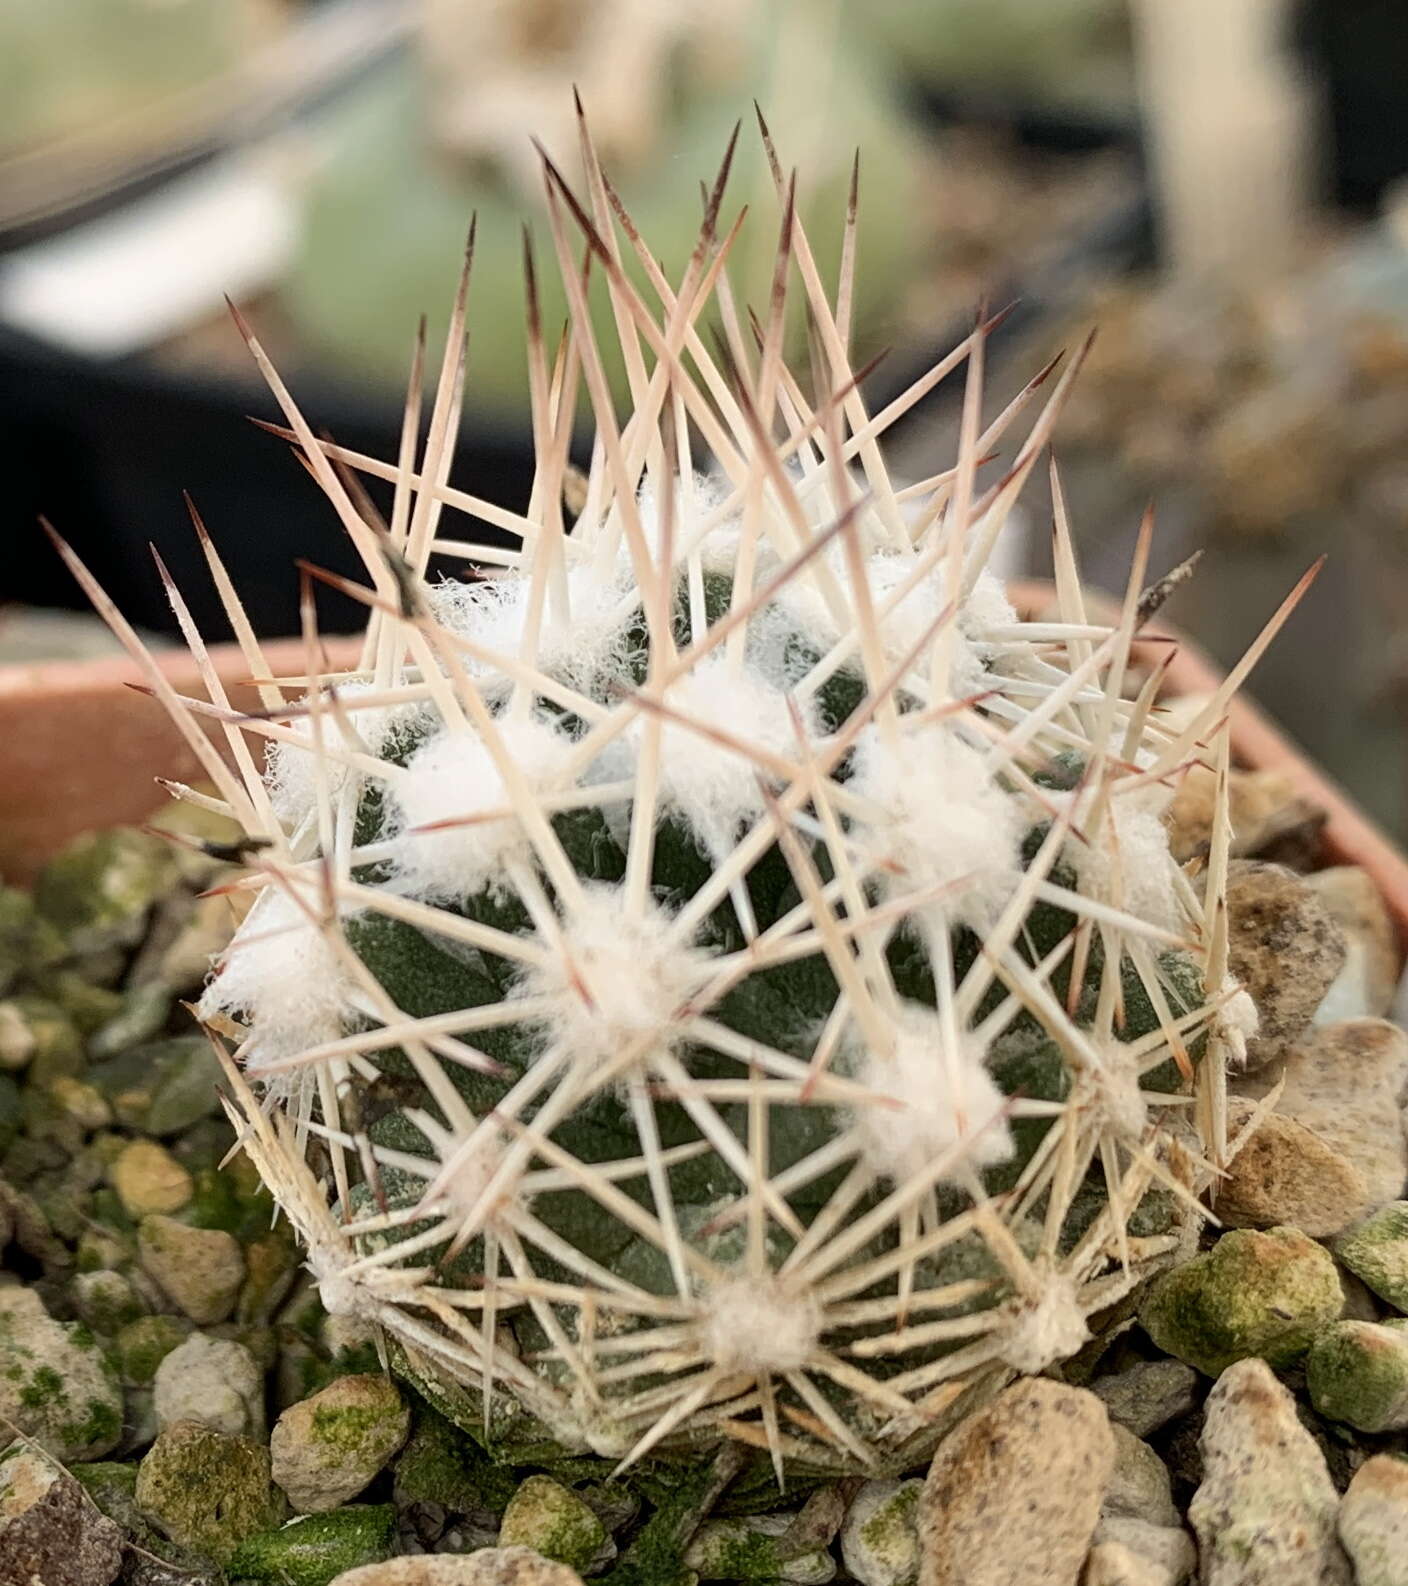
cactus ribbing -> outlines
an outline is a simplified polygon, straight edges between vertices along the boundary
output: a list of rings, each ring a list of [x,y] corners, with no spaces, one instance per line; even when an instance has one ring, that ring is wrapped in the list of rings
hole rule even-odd
[[[228,1054],[229,1110],[247,1150],[302,1239],[327,1310],[372,1324],[404,1370],[501,1449],[555,1444],[632,1461],[653,1449],[733,1438],[798,1467],[901,1468],[931,1446],[967,1393],[1069,1357],[1088,1336],[1087,1322],[1165,1259],[1224,1151],[1221,1076],[1254,1013],[1226,973],[1225,693],[1167,726],[1148,686],[1126,693],[1150,536],[1143,532],[1119,619],[1088,618],[1055,472],[1057,613],[1022,622],[984,565],[1048,439],[1075,368],[1066,370],[1000,479],[983,487],[979,469],[1034,401],[1045,374],[982,427],[984,322],[926,379],[878,416],[865,410],[848,351],[854,208],[835,297],[828,297],[770,146],[783,216],[772,299],[753,327],[729,293],[719,173],[696,250],[673,285],[613,201],[583,127],[584,199],[544,160],[554,246],[574,314],[555,354],[543,342],[528,255],[528,364],[538,468],[527,511],[502,510],[446,483],[465,367],[463,284],[422,449],[416,368],[399,462],[385,466],[317,439],[251,337],[296,443],[366,561],[370,617],[360,668],[329,675],[310,622],[306,679],[272,679],[209,540],[203,540],[263,697],[262,712],[237,715],[208,666],[209,700],[177,698],[152,667],[154,687],[187,728],[226,809],[260,842],[238,887],[259,896],[199,1005]],[[921,392],[966,361],[966,406],[957,464],[903,489],[887,473],[878,440]],[[1224,795],[1207,861],[1185,873],[1171,860],[1158,815],[1184,767],[1201,754],[1224,769]],[[624,419],[613,410],[586,303],[591,285],[609,295],[634,399]],[[783,315],[799,289],[816,332],[811,391],[781,361]],[[566,465],[580,385],[597,424],[589,474]],[[447,510],[519,535],[521,550],[480,549],[447,526]],[[383,526],[350,480],[358,469],[395,481],[391,520]],[[427,582],[432,552],[494,567],[480,583]],[[228,763],[198,730],[217,722]]]

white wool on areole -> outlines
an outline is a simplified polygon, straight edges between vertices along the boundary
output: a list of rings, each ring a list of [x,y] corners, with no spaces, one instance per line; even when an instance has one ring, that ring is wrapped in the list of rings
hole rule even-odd
[[[1105,1045],[1101,1053],[1101,1067],[1092,1071],[1090,1078],[1103,1124],[1126,1141],[1134,1142],[1142,1138],[1148,1121],[1148,1105],[1141,1089],[1142,1076],[1138,1065],[1125,1046],[1115,1040]]]
[[[669,526],[673,562],[677,567],[683,565],[691,554],[697,556],[704,572],[731,574],[736,564],[741,530],[741,516],[736,509],[725,514],[708,530],[703,527],[733,492],[731,483],[724,475],[693,473],[688,490],[682,480],[674,479],[674,514]],[[658,566],[662,558],[666,525],[658,504],[659,494],[654,478],[647,474],[637,494],[637,507],[645,540]]]
[[[890,1055],[867,1050],[861,1058],[855,1078],[878,1098],[852,1108],[862,1159],[878,1178],[898,1183],[929,1172],[938,1157],[962,1144],[963,1164],[983,1168],[1009,1159],[1014,1147],[1003,1109],[1005,1099],[988,1072],[982,1040],[970,1032],[961,1033],[957,1050],[951,1047],[941,1015],[921,1005],[906,1002],[895,1017],[895,1044]]]
[[[999,581],[984,571],[970,594],[958,603],[952,619],[943,617],[947,607],[947,565],[940,561],[924,567],[924,552],[884,548],[871,551],[864,560],[865,581],[884,659],[894,665],[912,656],[915,668],[925,671],[933,643],[946,630],[950,647],[949,694],[956,698],[967,698],[988,691],[994,684],[987,666],[999,647],[983,638],[986,631],[1016,620]],[[817,650],[826,654],[841,638],[843,625],[824,596],[817,575],[804,570],[778,593],[778,605],[789,615],[799,633]],[[846,631],[856,631],[854,577],[844,547],[833,542],[816,560],[843,594],[847,609]],[[854,646],[846,664],[852,671],[861,665],[859,646]],[[898,592],[912,577],[916,582],[902,594]]]
[[[680,1013],[708,979],[712,969],[710,952],[680,938],[670,913],[648,898],[639,909],[631,908],[624,886],[605,883],[588,884],[561,920],[561,946],[549,939],[550,958],[526,971],[517,987],[520,996],[546,999],[550,1007],[539,1017],[552,1049],[565,1052],[572,1064],[588,1071],[621,1055],[626,1048],[645,1042],[639,1063],[648,1068],[653,1053],[672,1050],[680,1038]]]
[[[630,630],[640,608],[629,599],[635,586],[628,567],[618,562],[602,570],[588,557],[575,558],[567,567],[565,577],[569,614],[564,621],[548,588],[544,594],[532,662],[536,669],[591,697],[602,698],[611,686],[628,678],[632,644]],[[521,659],[532,596],[531,576],[512,571],[476,582],[446,580],[429,587],[428,600],[435,618],[445,629],[509,659]],[[486,662],[465,657],[465,668],[476,677],[492,677],[497,669]]]
[[[356,698],[374,691],[372,682],[360,679],[339,684],[336,690],[340,710],[335,713],[331,705],[324,704],[315,717],[307,714],[291,718],[289,727],[303,742],[271,741],[267,747],[264,778],[274,813],[287,829],[295,832],[316,810],[320,777],[334,806],[349,775],[349,769],[328,751],[352,750],[377,755],[395,724],[413,714],[419,707],[391,706],[356,707]]]
[[[342,1035],[357,1011],[352,1000],[353,982],[323,928],[284,890],[270,885],[263,891],[220,960],[219,967],[197,1003],[197,1015],[206,1022],[219,1013],[241,1018],[251,1029],[245,1048],[245,1066],[252,1075],[270,1064]],[[316,908],[316,899],[310,894],[307,906]]]
[[[986,568],[980,571],[972,587],[960,603],[958,617],[959,629],[975,661],[986,670],[1001,650],[1001,643],[988,637],[992,632],[1016,625],[1018,621],[1016,610],[1008,598],[1005,583],[994,573]],[[977,680],[980,689],[992,686],[990,678]]]
[[[475,817],[514,806],[518,799],[506,789],[498,763],[485,740],[471,726],[444,730],[417,748],[388,794],[397,829],[393,842],[396,890],[431,901],[457,901],[502,884],[506,864],[531,854],[529,834],[517,814],[482,820]],[[496,722],[506,753],[535,795],[557,784],[574,745],[571,737],[542,716],[502,717]]]
[[[788,1373],[802,1368],[816,1351],[823,1317],[816,1296],[803,1287],[794,1289],[776,1277],[728,1277],[711,1287],[704,1298],[700,1327],[701,1347],[715,1369],[725,1373]]]
[[[1233,1067],[1241,1067],[1246,1061],[1248,1042],[1258,1034],[1260,1029],[1260,1014],[1252,997],[1239,982],[1229,976],[1224,981],[1219,994],[1227,998],[1218,1013],[1220,1027],[1230,1049],[1229,1060]]]
[[[708,737],[709,728],[768,753],[796,761],[801,753],[797,721],[808,744],[819,732],[814,703],[798,704],[795,722],[787,693],[746,664],[735,670],[723,651],[714,651],[668,688],[664,702],[669,710],[706,730],[698,731],[666,717],[660,724],[660,800],[662,811],[678,814],[717,862],[732,848],[741,829],[758,821],[766,806],[758,778],[772,784],[778,779],[740,749]],[[648,729],[650,718],[644,712],[631,730],[637,746]]]
[[[1016,1371],[1029,1375],[1037,1375],[1056,1362],[1070,1359],[1091,1337],[1085,1314],[1080,1304],[1078,1286],[1072,1276],[1043,1263],[1039,1271],[1036,1297],[1015,1301],[1010,1322],[999,1336],[999,1358]]]
[[[1169,797],[1166,789],[1156,787],[1110,798],[1097,830],[1087,830],[1088,789],[1069,794],[1058,790],[1051,792],[1051,802],[1058,807],[1079,798],[1074,824],[1083,829],[1088,840],[1068,839],[1063,855],[1074,871],[1079,889],[1085,895],[1110,904],[1163,930],[1176,931],[1184,925],[1175,875],[1178,867],[1169,850],[1168,833],[1161,815]]]
[[[994,780],[986,757],[943,722],[934,722],[890,736],[872,724],[857,737],[851,787],[879,810],[876,816],[857,821],[853,832],[856,847],[887,895],[895,898],[952,885],[951,894],[916,907],[920,919],[943,931],[954,921],[982,930],[990,926],[1010,896],[1020,873],[1020,845],[1025,823],[1018,800]]]

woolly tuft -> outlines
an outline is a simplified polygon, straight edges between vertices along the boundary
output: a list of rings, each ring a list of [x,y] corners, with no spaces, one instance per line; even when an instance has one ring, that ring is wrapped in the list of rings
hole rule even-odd
[[[246,1065],[253,1072],[343,1034],[356,1015],[349,972],[330,940],[337,926],[320,924],[310,913],[318,904],[313,896],[296,901],[279,887],[266,887],[221,960],[217,972],[201,996],[196,1011],[206,1022],[225,1014],[242,1019],[251,1027],[244,1049]]]
[[[729,1278],[715,1285],[706,1296],[700,1330],[703,1349],[714,1369],[727,1374],[787,1373],[804,1367],[818,1345],[821,1322],[820,1309],[814,1297],[773,1278]]]
[[[735,671],[724,655],[710,656],[670,687],[664,699],[667,707],[696,725],[688,727],[666,720],[660,734],[660,785],[663,808],[682,817],[705,849],[717,860],[733,848],[740,832],[753,824],[764,814],[765,802],[760,786],[760,754],[777,756],[795,764],[819,732],[814,706],[799,708],[789,702],[789,696],[746,666]],[[644,720],[636,728],[637,743],[648,729]],[[710,733],[725,734],[736,743],[721,742]],[[762,780],[776,784],[777,778],[762,772]]]
[[[1001,1335],[1000,1356],[1012,1369],[1028,1374],[1039,1374],[1058,1361],[1069,1359],[1088,1341],[1090,1334],[1085,1315],[1081,1307],[1076,1283],[1069,1274],[1043,1270],[1040,1289],[1037,1297],[1017,1303],[1009,1328]]]
[[[393,844],[397,886],[409,894],[432,901],[457,902],[488,888],[497,891],[504,885],[506,864],[526,858],[531,850],[528,837],[516,813],[480,818],[513,807],[515,798],[506,787],[495,752],[472,728],[449,729],[424,742],[409,759],[404,773],[390,789],[399,829]],[[555,787],[573,742],[547,718],[500,718],[496,725],[502,748],[534,796]]]
[[[863,1158],[876,1175],[897,1182],[926,1173],[940,1156],[963,1144],[962,1165],[991,1166],[1009,1159],[1014,1146],[1003,1112],[1004,1098],[986,1069],[981,1043],[971,1035],[961,1036],[957,1049],[947,1040],[941,1019],[935,1012],[913,1004],[902,1007],[895,1018],[896,1038],[892,1054],[866,1053],[858,1077],[877,1099],[856,1109],[855,1120]]]
[[[592,1071],[631,1051],[637,1051],[636,1067],[649,1069],[652,1056],[672,1051],[681,1037],[680,1022],[690,999],[709,979],[709,954],[681,940],[667,911],[652,903],[638,913],[629,906],[623,887],[599,884],[586,886],[561,923],[561,939],[548,959],[523,975],[521,995],[546,999],[550,1010],[540,1018],[549,1036],[550,1049],[561,1052],[589,1080]]]
[[[590,695],[627,682],[639,641],[632,631],[639,615],[631,579],[618,562],[603,570],[578,558],[566,568],[567,611],[559,609],[550,587],[542,603],[533,664],[542,672]],[[447,631],[501,657],[519,661],[532,598],[531,579],[510,571],[492,579],[472,583],[446,580],[429,587],[428,598],[434,615]],[[498,670],[489,660],[469,660],[471,674],[493,678]]]
[[[916,907],[916,915],[944,931],[955,921],[982,930],[991,924],[1014,890],[1020,872],[1019,851],[1024,824],[1019,804],[992,778],[986,758],[942,723],[932,723],[890,739],[877,727],[866,728],[856,743],[854,789],[877,808],[857,832],[857,846],[882,878],[886,894],[895,898],[951,886],[951,894]]]

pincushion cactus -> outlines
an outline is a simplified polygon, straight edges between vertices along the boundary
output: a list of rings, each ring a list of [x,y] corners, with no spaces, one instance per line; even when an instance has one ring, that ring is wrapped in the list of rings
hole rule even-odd
[[[730,1439],[768,1452],[777,1468],[902,1469],[933,1444],[960,1405],[1014,1372],[1039,1372],[1081,1348],[1091,1316],[1128,1293],[1172,1252],[1225,1152],[1222,1075],[1256,1017],[1226,970],[1226,698],[1292,604],[1287,601],[1221,694],[1170,726],[1153,706],[1158,676],[1130,690],[1132,642],[1164,586],[1144,595],[1147,524],[1117,621],[1089,619],[1055,474],[1057,612],[1022,621],[984,565],[1050,435],[1075,367],[1063,373],[1004,474],[985,488],[978,472],[1044,386],[1047,370],[983,428],[982,379],[989,318],[897,404],[869,415],[848,352],[854,213],[835,297],[828,296],[769,143],[782,216],[773,294],[751,336],[729,288],[719,172],[696,249],[673,283],[610,200],[595,162],[580,200],[543,156],[554,245],[573,317],[554,355],[542,337],[529,252],[527,354],[539,470],[523,514],[447,485],[464,372],[464,283],[422,449],[415,371],[400,460],[384,465],[317,438],[246,328],[301,453],[366,560],[369,621],[360,666],[329,671],[308,610],[307,677],[274,679],[209,539],[201,535],[264,704],[252,714],[233,709],[173,589],[210,698],[179,698],[149,660],[153,690],[175,714],[217,791],[171,790],[241,821],[251,909],[198,1005],[222,1053],[238,1137],[300,1237],[326,1310],[374,1329],[396,1366],[498,1451],[588,1450],[622,1460]],[[895,416],[960,365],[968,381],[957,464],[903,488],[888,474],[878,443]],[[1203,755],[1225,783],[1208,854],[1184,871],[1170,857],[1159,813],[1185,767]],[[610,301],[633,396],[625,417],[612,406],[586,300],[592,276]],[[782,319],[799,291],[816,332],[811,391],[780,361]],[[583,385],[597,423],[589,473],[568,468],[569,435]],[[516,533],[518,550],[476,546],[445,511]],[[489,567],[480,582],[428,581],[432,552]],[[385,525],[352,478],[357,469],[396,483]],[[137,655],[141,647],[70,552],[66,554]]]

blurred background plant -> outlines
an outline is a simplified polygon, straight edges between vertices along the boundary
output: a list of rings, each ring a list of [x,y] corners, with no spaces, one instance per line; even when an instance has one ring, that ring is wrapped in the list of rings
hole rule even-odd
[[[11,555],[0,597],[0,658],[72,653],[92,642],[50,612],[82,603],[32,525],[43,511],[73,539],[128,612],[159,635],[173,624],[144,543],[155,540],[211,639],[227,636],[180,501],[191,491],[269,632],[297,631],[296,555],[350,574],[352,553],[314,491],[243,414],[273,415],[223,309],[226,292],[247,312],[315,419],[353,449],[393,456],[403,373],[420,314],[441,328],[469,213],[478,213],[466,419],[455,482],[515,507],[526,500],[531,452],[522,349],[521,225],[545,228],[533,135],[575,176],[572,89],[580,91],[620,200],[675,265],[699,224],[699,181],[751,98],[764,106],[812,236],[837,240],[860,147],[857,343],[871,403],[882,403],[964,330],[979,299],[1021,302],[993,343],[992,400],[1005,401],[1039,358],[1103,329],[1058,440],[1094,581],[1117,584],[1146,498],[1158,499],[1163,559],[1210,547],[1198,579],[1169,602],[1168,616],[1229,660],[1248,590],[1286,581],[1323,548],[1332,561],[1305,609],[1303,640],[1268,657],[1257,695],[1400,836],[1408,830],[1401,619],[1408,594],[1408,230],[1394,183],[1408,168],[1408,127],[1398,88],[1408,61],[1408,18],[1393,0],[688,0],[47,0],[0,0],[0,453]],[[917,479],[953,450],[956,397],[942,385],[895,430],[895,466]],[[771,243],[756,225],[729,270],[740,313],[766,307]],[[733,193],[762,199],[769,181],[756,140],[743,139]],[[357,613],[327,597],[325,627],[352,627]],[[793,360],[806,367],[806,323],[790,325]],[[1032,567],[1042,562],[1041,504],[1035,505]],[[545,323],[560,325],[565,305],[546,297]]]

